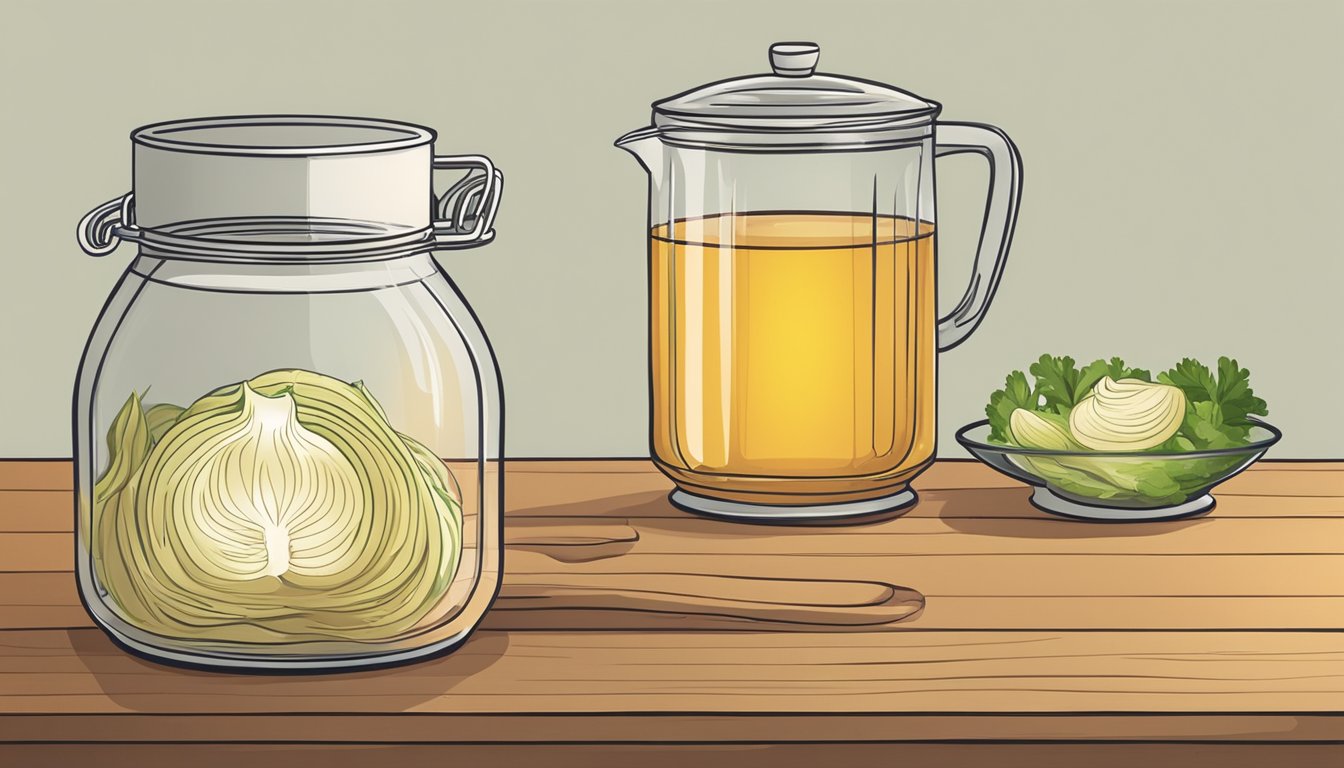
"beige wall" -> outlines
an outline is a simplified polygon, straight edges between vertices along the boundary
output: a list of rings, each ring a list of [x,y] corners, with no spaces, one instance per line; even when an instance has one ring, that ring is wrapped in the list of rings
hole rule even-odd
[[[1182,356],[1238,355],[1287,434],[1277,456],[1344,457],[1340,350],[1344,183],[1344,2],[1320,2],[678,2],[3,2],[0,6],[0,237],[0,456],[61,456],[69,454],[69,394],[82,342],[131,249],[97,261],[80,255],[72,227],[88,208],[129,188],[129,129],[148,122],[185,116],[287,111],[385,116],[436,126],[442,152],[488,152],[509,175],[495,245],[439,259],[475,304],[499,352],[506,382],[511,455],[637,455],[646,453],[644,176],[610,141],[647,120],[649,101],[703,82],[764,69],[766,45],[778,39],[814,39],[822,45],[822,69],[891,82],[945,103],[947,118],[994,122],[1015,137],[1026,162],[1026,186],[1016,244],[996,305],[975,338],[941,359],[941,453],[959,455],[950,433],[979,413],[1006,371],[1048,351],[1088,358],[1117,353],[1154,368]],[[954,300],[966,275],[983,172],[961,159],[940,178],[943,300]]]

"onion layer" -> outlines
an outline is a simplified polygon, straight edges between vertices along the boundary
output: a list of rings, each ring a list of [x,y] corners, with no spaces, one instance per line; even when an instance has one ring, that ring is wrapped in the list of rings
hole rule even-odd
[[[1018,408],[1010,416],[1010,435],[1017,444],[1030,449],[1065,451],[1077,450],[1081,447],[1072,437],[1066,424],[1062,423],[1062,417],[1053,415],[1048,418],[1040,413]]]

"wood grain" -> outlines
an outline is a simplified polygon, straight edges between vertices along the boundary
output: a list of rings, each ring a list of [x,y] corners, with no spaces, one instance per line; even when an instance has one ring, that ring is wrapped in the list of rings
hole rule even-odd
[[[406,759],[428,759],[433,746],[469,742],[651,742],[654,754],[686,759],[692,742],[797,743],[771,765],[809,755],[810,741],[976,741],[1344,742],[1344,464],[1265,462],[1218,489],[1219,507],[1207,518],[1161,524],[1113,525],[1051,519],[1026,504],[1026,490],[974,463],[939,463],[915,483],[922,503],[902,517],[865,525],[787,529],[716,522],[686,515],[667,504],[668,483],[643,460],[513,462],[509,467],[505,586],[482,628],[460,651],[410,667],[354,674],[272,678],[171,670],[128,655],[92,626],[79,604],[72,577],[70,468],[67,462],[0,462],[0,741],[181,742],[205,756],[229,742],[257,742],[256,755],[280,754],[260,742],[359,742],[425,745]],[[183,760],[183,754],[128,744],[117,755]],[[1018,753],[1038,767],[1052,754],[1077,759],[1077,752],[1038,750]],[[1189,765],[1213,752],[1180,752],[1182,744],[1130,745],[1170,747]],[[926,744],[903,743],[875,755],[908,756]],[[575,764],[610,753],[584,746],[573,753]],[[20,764],[36,764],[58,753],[22,751]],[[723,759],[738,766],[760,755],[748,749]],[[79,759],[78,747],[65,746],[61,759]],[[548,745],[547,763],[568,760]],[[1270,753],[1316,759],[1324,752]]]
[[[6,742],[66,742],[75,733],[84,740],[104,743],[162,741],[164,728],[170,728],[175,741],[205,744],[244,740],[259,742],[360,742],[373,744],[505,742],[522,744],[574,742],[578,736],[603,736],[596,743],[769,743],[842,742],[1021,741],[1071,743],[1094,741],[1233,743],[1319,743],[1341,740],[1340,716],[1315,714],[1165,713],[1034,713],[994,714],[849,712],[832,715],[813,713],[497,713],[448,715],[404,712],[384,714],[369,713],[209,714],[80,714],[46,713],[30,716],[0,714],[0,750]]]
[[[1333,712],[1344,689],[1344,650],[1333,633],[1137,632],[670,633],[622,632],[482,632],[450,656],[399,669],[360,673],[277,678],[172,670],[123,654],[98,630],[0,632],[0,712],[138,713],[480,713],[768,712],[795,713],[1138,711],[1145,712]]]
[[[235,768],[242,763],[252,768],[292,768],[297,765],[320,765],[326,768],[362,768],[389,765],[405,768],[441,768],[446,765],[479,766],[544,766],[551,768],[684,768],[688,765],[741,768],[813,768],[818,765],[915,765],[924,768],[1078,768],[1132,768],[1136,765],[1175,766],[1186,768],[1248,768],[1308,766],[1319,768],[1337,763],[1338,745],[1104,744],[973,744],[883,743],[775,745],[660,744],[436,745],[367,745],[226,744],[216,743],[193,746],[173,744],[140,745],[94,744],[10,747],[0,755],[25,768],[65,768],[76,765],[146,768]]]
[[[73,489],[73,466],[70,460],[39,460],[5,459],[0,461],[0,490],[59,490],[68,491]]]
[[[995,629],[1009,631],[1053,629],[1068,630],[1142,627],[1155,630],[1261,629],[1274,631],[1288,627],[1306,630],[1338,630],[1344,611],[1344,597],[1222,596],[1031,596],[1015,595],[959,596],[937,595],[917,617],[881,627],[889,631],[948,629]],[[64,572],[0,574],[0,623],[3,629],[86,628],[94,626],[78,600],[72,575]],[[485,629],[539,630],[543,628],[580,630],[598,627],[613,629],[684,630],[691,625],[686,617],[648,612],[587,611],[582,603],[557,599],[542,610],[510,611],[510,596],[528,593],[526,586],[516,593],[513,585],[525,583],[523,573],[508,574],[501,599],[482,624]],[[699,625],[698,631],[712,631],[722,625],[707,622]],[[612,590],[620,590],[621,582],[614,582]],[[620,576],[603,575],[610,581]]]

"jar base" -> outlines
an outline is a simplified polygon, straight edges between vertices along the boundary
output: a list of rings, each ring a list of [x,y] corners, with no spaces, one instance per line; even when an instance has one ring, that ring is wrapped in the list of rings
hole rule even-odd
[[[916,493],[907,487],[894,494],[856,501],[824,504],[800,505],[754,504],[713,498],[690,493],[680,489],[675,490],[668,496],[673,505],[684,510],[712,517],[743,522],[772,523],[801,523],[826,520],[865,518],[906,509],[918,501]]]
[[[156,646],[140,641],[110,627],[91,613],[98,625],[120,647],[152,662],[185,668],[228,673],[301,674],[319,674],[370,670],[413,663],[448,653],[464,643],[474,629],[466,629],[433,644],[406,650],[372,654],[322,657],[288,657],[193,653]]]

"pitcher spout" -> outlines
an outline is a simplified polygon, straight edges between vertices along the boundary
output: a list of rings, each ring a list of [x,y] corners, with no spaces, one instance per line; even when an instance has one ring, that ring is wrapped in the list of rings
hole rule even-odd
[[[660,138],[660,131],[657,127],[649,126],[629,132],[615,141],[615,145],[631,153],[650,176],[654,185],[658,185],[661,180],[663,165],[663,145]]]

